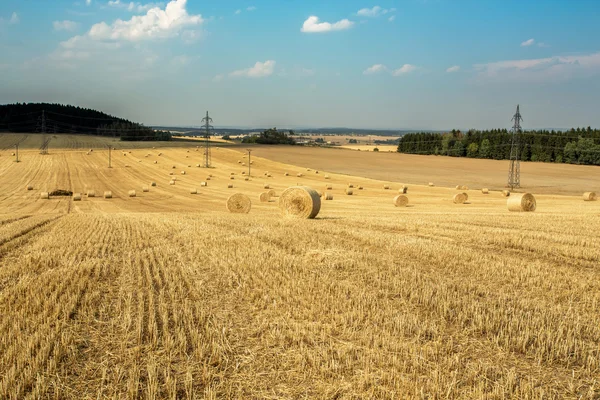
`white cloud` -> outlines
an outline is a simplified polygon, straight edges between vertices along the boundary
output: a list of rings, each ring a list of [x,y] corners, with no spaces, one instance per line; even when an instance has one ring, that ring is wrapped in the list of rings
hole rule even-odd
[[[536,82],[550,80],[554,81],[568,79],[576,75],[591,75],[600,73],[600,52],[583,55],[557,56],[545,58],[534,59],[501,61],[483,64],[476,64],[474,67],[480,78],[500,80],[512,80]]]
[[[257,78],[266,77],[272,75],[274,71],[274,67],[276,62],[272,60],[268,60],[264,62],[256,62],[254,66],[250,68],[241,70],[235,71],[229,74],[232,77],[242,77]]]
[[[364,71],[363,72],[364,75],[369,75],[384,72],[388,70],[386,66],[382,64],[376,64],[368,68]]]
[[[153,8],[147,11],[146,15],[134,16],[129,20],[125,21],[118,19],[110,25],[105,22],[98,23],[92,26],[88,34],[91,39],[100,41],[107,40],[114,40],[137,41],[171,37],[178,35],[180,30],[187,26],[198,25],[204,22],[201,15],[188,15],[186,8],[187,0],[172,0],[166,6],[164,10],[158,7]]]
[[[394,76],[398,76],[403,75],[414,71],[418,68],[416,66],[409,64],[404,64],[403,66],[393,71],[392,74]]]
[[[245,9],[250,12],[257,10],[255,9],[258,9],[254,6],[250,6]]]
[[[66,20],[62,21],[54,21],[53,23],[53,27],[55,31],[73,31],[77,29],[78,27],[78,23],[69,20]]]
[[[18,24],[20,21],[20,19],[17,13],[15,12],[13,12],[9,21],[10,24]]]
[[[242,12],[241,9],[237,9],[235,12],[236,15],[242,14],[240,13]]]
[[[186,30],[182,32],[181,37],[185,44],[192,44],[202,39],[203,35],[203,31],[197,30]]]
[[[395,21],[396,17],[397,16],[393,15],[389,17],[388,20],[390,22],[391,22]]]
[[[224,75],[223,74],[220,74],[216,75],[213,79],[213,81],[218,82],[222,81],[224,79]]]
[[[154,8],[159,8],[163,6],[163,3],[152,3],[142,4],[138,2],[130,2],[118,0],[109,0],[107,4],[111,7],[126,9],[131,12],[142,13]]]
[[[366,17],[376,17],[390,13],[395,11],[395,8],[391,9],[384,9],[379,6],[375,6],[372,8],[363,8],[359,10],[356,14],[357,16]]]
[[[532,45],[536,42],[535,41],[532,37],[531,39],[529,39],[521,43],[522,48],[523,47],[527,47]]]
[[[353,26],[354,22],[344,19],[334,23],[324,22],[319,22],[319,18],[316,16],[310,16],[303,24],[301,31],[305,33],[319,33],[326,32],[343,30],[351,28]]]
[[[457,72],[460,70],[460,66],[456,65],[454,66],[452,66],[446,69],[446,72],[450,73]]]
[[[92,1],[93,0],[86,0],[86,5],[89,6],[91,5]]]

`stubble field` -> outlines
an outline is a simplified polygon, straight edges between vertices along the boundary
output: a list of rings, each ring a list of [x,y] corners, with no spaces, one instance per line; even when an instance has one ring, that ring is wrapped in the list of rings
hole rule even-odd
[[[251,181],[243,180],[248,161],[239,147],[213,149],[213,169],[198,168],[204,157],[196,148],[137,143],[114,152],[110,170],[102,139],[60,136],[66,144],[44,156],[38,154],[39,138],[29,135],[22,142],[21,163],[15,163],[7,148],[15,135],[0,136],[0,398],[216,398],[463,398],[596,399],[600,397],[600,239],[600,203],[582,201],[580,192],[598,189],[597,171],[575,166],[536,169],[535,187],[528,188],[539,201],[536,213],[510,213],[498,190],[482,195],[479,184],[500,189],[493,160],[477,173],[470,165],[455,171],[454,183],[470,185],[468,204],[453,204],[454,187],[427,187],[425,183],[450,180],[455,160],[421,173],[419,168],[395,170],[392,180],[377,176],[394,167],[386,157],[403,156],[334,150],[304,154],[293,148],[254,148]],[[281,217],[276,202],[261,203],[257,200],[266,183],[278,192],[297,183],[321,190],[331,183],[334,200],[324,202],[316,220],[292,220]],[[235,191],[248,194],[253,202],[250,215],[227,214],[224,200]],[[68,198],[39,199],[39,192],[61,188],[83,193],[92,188],[98,197],[75,202]],[[391,202],[402,183],[408,183],[409,208],[395,208]],[[552,194],[550,188],[563,186],[561,173],[578,177],[565,194]],[[343,194],[348,182],[356,185],[353,196]],[[153,180],[158,184],[145,194],[141,188]],[[113,199],[101,198],[105,190],[113,191]],[[528,163],[523,168],[524,173],[538,166]],[[199,186],[212,173],[207,187]],[[127,197],[133,188],[138,196]]]

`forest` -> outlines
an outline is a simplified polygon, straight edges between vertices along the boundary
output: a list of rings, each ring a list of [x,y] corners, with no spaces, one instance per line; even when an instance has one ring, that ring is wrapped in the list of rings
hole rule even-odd
[[[88,134],[117,137],[124,141],[171,140],[171,133],[164,131],[157,131],[141,124],[132,122],[122,118],[115,117],[99,111],[68,105],[44,103],[16,103],[14,104],[0,105],[0,132],[29,133],[55,133]]]
[[[270,144],[288,144],[292,145],[296,144],[295,140],[291,136],[295,135],[293,131],[289,131],[289,134],[282,131],[278,131],[277,128],[270,128],[257,135],[248,136],[243,139],[242,143]]]
[[[465,133],[454,129],[447,133],[411,133],[403,135],[398,145],[398,152],[412,154],[441,155],[460,157],[480,158],[501,160],[510,159],[512,132],[505,129],[482,130],[470,130]],[[518,137],[520,160],[531,161],[593,165],[600,165],[600,130],[588,128],[573,128],[567,131],[543,130],[531,130],[521,132]]]

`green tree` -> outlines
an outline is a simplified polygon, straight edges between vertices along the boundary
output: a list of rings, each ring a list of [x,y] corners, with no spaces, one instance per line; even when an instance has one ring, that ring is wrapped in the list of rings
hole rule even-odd
[[[478,143],[472,143],[468,145],[467,150],[467,157],[469,157],[474,158],[478,156],[479,152],[479,146],[476,144]]]
[[[482,140],[481,144],[479,147],[479,157],[482,158],[490,158],[491,152],[490,142],[487,138]]]

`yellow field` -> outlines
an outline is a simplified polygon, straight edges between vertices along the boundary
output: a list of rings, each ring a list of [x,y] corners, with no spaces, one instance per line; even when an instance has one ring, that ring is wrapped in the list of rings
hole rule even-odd
[[[266,398],[333,398],[596,399],[600,397],[600,202],[584,202],[576,191],[598,190],[597,170],[574,166],[523,165],[523,170],[534,171],[538,209],[535,213],[510,213],[498,190],[484,196],[475,184],[493,182],[495,161],[423,158],[441,163],[436,177],[432,164],[422,175],[407,170],[405,179],[377,178],[380,162],[384,171],[395,169],[391,155],[405,161],[404,155],[280,147],[255,147],[251,180],[244,181],[244,148],[214,148],[212,169],[198,168],[204,157],[194,144],[114,143],[124,151],[113,151],[112,169],[107,168],[106,139],[59,135],[48,156],[38,155],[40,137],[25,136],[18,164],[10,154],[15,135],[0,136],[0,398],[95,398]],[[282,219],[276,201],[261,204],[258,199],[266,182],[278,192],[297,183],[321,190],[331,183],[334,201],[324,201],[316,220]],[[249,194],[253,202],[249,215],[228,214],[224,204],[228,196],[237,192]],[[425,187],[426,182],[448,180],[455,173],[454,184],[470,185],[468,205],[453,204],[454,187]],[[92,188],[98,197],[73,201],[69,198],[40,199],[39,192],[56,189],[85,193]],[[408,183],[409,208],[395,208],[391,202],[402,183]],[[574,195],[554,195],[549,191],[578,171],[580,177],[568,188]],[[315,171],[325,153],[331,169]],[[343,195],[348,182],[356,185],[353,196]],[[469,162],[480,162],[479,179]],[[146,194],[141,189],[152,181],[158,183]],[[114,194],[112,199],[101,198],[108,189]],[[455,168],[458,161],[467,163],[463,171]],[[212,173],[207,187],[199,186]],[[501,181],[485,186],[501,188]],[[138,196],[127,197],[133,188]]]

